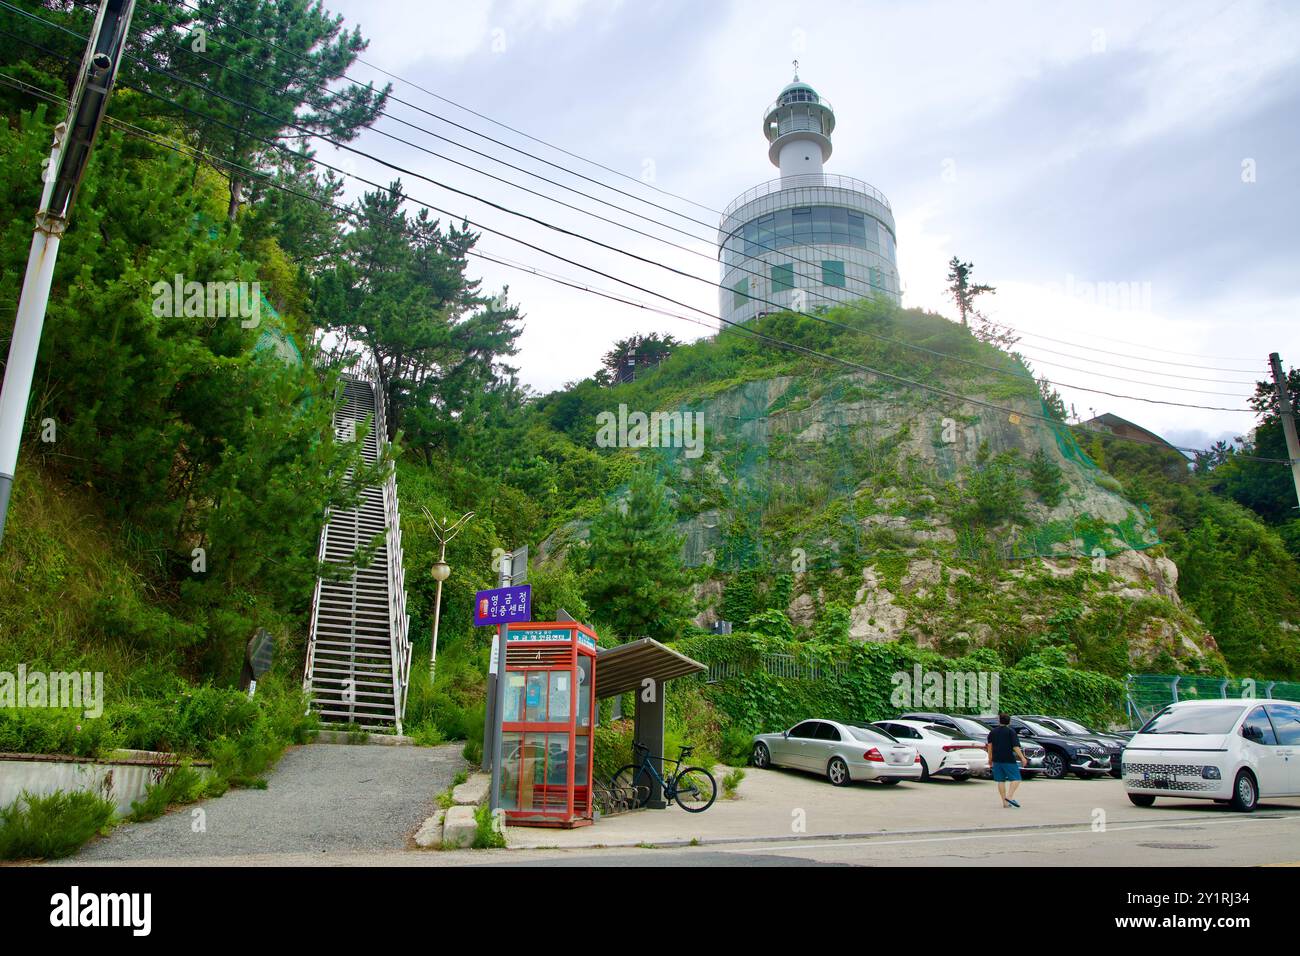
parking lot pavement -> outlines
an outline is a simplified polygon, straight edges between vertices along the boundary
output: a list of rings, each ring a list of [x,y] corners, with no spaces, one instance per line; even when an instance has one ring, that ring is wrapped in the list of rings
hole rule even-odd
[[[708,811],[690,815],[674,805],[664,810],[643,810],[602,819],[591,826],[568,830],[509,827],[506,840],[511,848],[566,848],[610,846],[713,844],[903,833],[947,832],[1019,827],[1056,827],[1147,822],[1164,823],[1220,816],[1230,812],[1208,801],[1158,800],[1154,807],[1143,810],[1130,804],[1119,779],[1026,780],[1016,795],[1022,809],[1003,809],[993,781],[974,779],[967,781],[904,782],[893,786],[865,783],[833,788],[825,779],[796,771],[747,769],[736,800],[719,799]],[[1300,799],[1262,802],[1261,809],[1300,810]],[[714,769],[719,779],[725,768]]]

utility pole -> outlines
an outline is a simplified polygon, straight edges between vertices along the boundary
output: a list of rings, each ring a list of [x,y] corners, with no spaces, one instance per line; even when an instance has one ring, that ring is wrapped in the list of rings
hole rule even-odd
[[[43,176],[44,183],[0,395],[0,543],[3,536],[26,413],[58,249],[103,118],[124,47],[135,0],[102,0],[78,73],[66,119],[56,127],[52,149]]]
[[[1298,507],[1300,507],[1300,441],[1297,437],[1295,414],[1290,398],[1286,375],[1279,354],[1275,352],[1270,355],[1270,363],[1276,391],[1290,465],[1297,497]]]

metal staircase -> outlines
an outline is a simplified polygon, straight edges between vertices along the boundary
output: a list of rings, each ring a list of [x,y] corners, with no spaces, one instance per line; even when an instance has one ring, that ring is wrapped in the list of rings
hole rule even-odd
[[[382,484],[365,488],[356,508],[329,512],[320,537],[318,559],[347,570],[336,576],[318,577],[314,590],[304,686],[312,705],[325,723],[392,726],[401,734],[411,659],[398,504],[394,472],[391,468]],[[384,407],[373,367],[368,366],[342,377],[342,394],[334,415],[335,441],[355,441],[359,425],[373,419],[361,451],[367,465],[377,461],[387,443]],[[355,550],[368,546],[379,533],[384,537],[366,568],[351,564]]]

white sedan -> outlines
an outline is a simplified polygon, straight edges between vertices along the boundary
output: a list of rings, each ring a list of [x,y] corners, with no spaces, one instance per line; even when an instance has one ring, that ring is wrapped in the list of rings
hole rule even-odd
[[[901,743],[879,728],[853,726],[830,720],[804,720],[788,731],[758,735],[754,737],[751,762],[757,768],[778,766],[824,774],[834,786],[844,786],[854,781],[871,780],[893,785],[904,779],[921,778],[920,758],[915,748]]]
[[[973,739],[951,728],[923,721],[899,719],[888,721],[877,721],[872,725],[885,731],[901,742],[916,748],[922,760],[922,781],[941,776],[948,776],[955,780],[965,780],[971,776],[985,773],[990,768],[985,743]]]

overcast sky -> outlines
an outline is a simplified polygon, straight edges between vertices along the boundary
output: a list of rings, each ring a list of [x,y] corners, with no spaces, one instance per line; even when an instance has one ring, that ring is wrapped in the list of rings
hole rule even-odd
[[[690,340],[717,328],[716,212],[744,190],[778,175],[767,159],[761,117],[800,60],[800,75],[834,105],[837,123],[828,171],[867,180],[888,195],[895,213],[904,305],[954,314],[944,295],[946,262],[953,254],[975,262],[977,279],[998,287],[988,313],[1025,334],[1020,347],[1038,371],[1059,382],[1172,401],[1243,408],[1272,351],[1300,366],[1300,70],[1300,8],[1282,2],[1048,3],[612,2],[608,0],[325,0],[372,41],[365,59],[451,101],[630,177],[625,178],[518,135],[398,81],[393,94],[428,113],[394,102],[389,111],[445,139],[382,118],[377,127],[475,168],[470,170],[368,130],[360,147],[424,175],[699,277],[691,280],[515,218],[413,176],[402,176],[409,195],[696,307],[714,318],[667,303],[485,231],[481,251],[689,315],[703,326],[612,302],[477,259],[470,269],[492,291],[506,285],[527,316],[518,363],[523,381],[543,392],[591,374],[613,340],[656,329]],[[1110,411],[1150,427],[1176,443],[1197,446],[1250,429],[1251,414],[1180,408],[1091,394],[1062,386],[1061,393],[1082,413]],[[688,247],[679,250],[493,181],[473,169],[491,172]],[[459,142],[661,222],[651,223],[468,153]],[[320,158],[386,183],[393,172],[322,145]],[[475,129],[557,165],[534,161],[427,114]],[[612,185],[631,197],[583,180],[575,172]],[[354,77],[386,79],[360,64]]]

